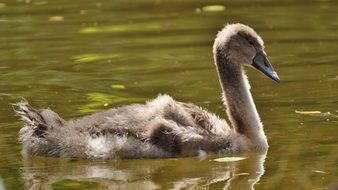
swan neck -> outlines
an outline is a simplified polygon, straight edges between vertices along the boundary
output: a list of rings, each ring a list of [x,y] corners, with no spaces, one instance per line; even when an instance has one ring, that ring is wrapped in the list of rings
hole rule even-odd
[[[242,63],[235,63],[224,56],[216,56],[215,59],[217,69],[223,93],[223,100],[226,107],[227,114],[232,125],[236,132],[244,135],[249,138],[255,147],[261,147],[260,149],[268,147],[266,137],[263,130],[263,126],[261,122],[252,97],[250,90],[250,86],[248,82],[247,77],[242,67]]]

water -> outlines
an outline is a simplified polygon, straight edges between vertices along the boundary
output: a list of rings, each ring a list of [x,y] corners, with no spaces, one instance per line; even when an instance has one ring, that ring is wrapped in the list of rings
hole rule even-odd
[[[265,0],[247,1],[182,1],[140,0],[136,2],[126,1],[68,1],[22,0],[14,1],[6,0],[0,2],[0,162],[0,189],[116,189],[223,189],[326,189],[338,182],[338,100],[337,47],[338,37],[338,2],[332,0],[304,1],[269,1]],[[10,104],[18,101],[19,97],[25,97],[36,107],[50,107],[66,118],[76,117],[108,108],[133,103],[141,103],[161,93],[169,94],[178,100],[192,102],[226,118],[220,99],[220,90],[212,59],[211,47],[216,33],[224,24],[238,22],[252,26],[265,40],[266,50],[282,81],[278,86],[258,72],[248,69],[254,98],[268,137],[270,148],[266,154],[250,153],[235,155],[248,158],[239,162],[221,163],[210,161],[217,157],[143,160],[91,161],[72,159],[25,157],[21,155],[21,145],[16,141],[18,131],[23,124],[15,117]],[[224,11],[204,12],[202,7],[216,4],[226,5]],[[321,114],[299,114],[294,111],[321,111]]]

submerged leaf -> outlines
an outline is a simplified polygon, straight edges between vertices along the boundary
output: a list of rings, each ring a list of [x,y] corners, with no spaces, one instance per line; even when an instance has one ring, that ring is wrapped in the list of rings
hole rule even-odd
[[[81,28],[80,33],[85,33],[89,34],[92,33],[96,33],[100,32],[100,28],[96,27],[86,27],[82,29]]]
[[[243,160],[247,158],[241,157],[224,157],[222,158],[218,158],[213,160],[213,161],[220,162],[233,162]]]
[[[313,111],[299,111],[295,110],[295,113],[305,115],[316,117],[322,117],[333,118],[337,118],[338,116],[338,115],[334,114],[330,112]],[[329,121],[329,119],[326,120]]]
[[[96,182],[79,181],[68,179],[63,179],[65,180],[58,181],[54,183],[51,184],[52,189],[60,190],[63,189],[97,189],[99,188],[99,184]]]
[[[208,5],[210,6],[206,6],[202,7],[202,11],[205,12],[220,12],[225,11],[226,7],[225,9],[225,6],[221,5]]]
[[[319,111],[301,111],[295,110],[295,113],[299,114],[308,115],[320,114],[323,112]]]
[[[113,88],[116,89],[125,89],[125,86],[121,84],[114,84],[110,86]]]
[[[79,32],[85,34],[102,33],[121,32],[130,32],[147,31],[151,31],[158,30],[162,28],[162,26],[157,23],[146,23],[148,24],[141,23],[139,24],[135,23],[133,24],[124,24],[107,26],[99,27],[85,27],[79,30]]]
[[[235,174],[235,176],[246,176],[251,174],[248,173],[237,173],[239,174]]]
[[[326,174],[326,172],[325,171],[317,170],[313,170],[311,171],[315,173]]]
[[[48,18],[48,21],[57,22],[59,21],[63,21],[64,19],[64,17],[62,16],[52,16]]]
[[[91,62],[101,60],[116,58],[120,55],[116,54],[80,54],[82,55],[77,55],[72,58],[76,62],[82,63],[87,62]]]

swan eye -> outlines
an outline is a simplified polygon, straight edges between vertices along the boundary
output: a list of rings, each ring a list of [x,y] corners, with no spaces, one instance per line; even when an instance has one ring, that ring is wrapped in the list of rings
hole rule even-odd
[[[250,45],[254,46],[254,42],[253,41],[249,41]]]

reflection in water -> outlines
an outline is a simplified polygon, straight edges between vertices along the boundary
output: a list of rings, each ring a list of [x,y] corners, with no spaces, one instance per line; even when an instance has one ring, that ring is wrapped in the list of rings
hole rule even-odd
[[[6,190],[5,186],[1,178],[0,179],[0,190]]]
[[[282,85],[271,87],[271,82],[252,70],[247,70],[252,82],[252,91],[270,143],[269,156],[264,165],[266,172],[255,187],[263,190],[316,189],[325,189],[338,182],[338,119],[329,115],[317,116],[295,114],[295,110],[338,114],[338,79],[337,75],[338,49],[338,0],[299,1],[287,0],[256,0],[254,4],[247,0],[227,1],[195,1],[189,0],[171,1],[149,0],[128,1],[58,0],[1,0],[0,5],[0,42],[0,177],[0,188],[21,190],[24,180],[28,188],[48,187],[43,189],[68,189],[61,186],[81,186],[73,189],[96,189],[94,185],[105,187],[114,186],[121,189],[133,186],[168,189],[191,184],[197,186],[210,185],[210,189],[231,189],[247,183],[246,179],[260,177],[243,175],[255,165],[259,171],[264,166],[257,164],[260,158],[249,155],[247,159],[232,164],[209,162],[210,158],[200,161],[196,158],[185,158],[176,160],[120,161],[101,162],[38,158],[28,158],[22,167],[20,151],[22,147],[17,142],[17,133],[22,125],[17,120],[9,104],[18,101],[18,97],[25,97],[38,107],[51,107],[66,116],[77,117],[92,111],[106,109],[105,103],[112,107],[133,103],[140,103],[161,93],[169,94],[179,100],[195,103],[224,117],[225,113],[219,97],[220,90],[212,61],[210,45],[220,27],[226,23],[242,22],[255,28],[264,38],[272,62],[283,79]],[[199,12],[194,10],[214,3],[226,5],[226,12]],[[51,22],[47,19],[56,15],[64,16],[64,21]],[[101,30],[96,33],[83,33],[89,26]],[[242,174],[226,182],[227,174],[235,175]],[[114,88],[113,85],[123,85],[125,89]],[[104,96],[92,99],[94,93]]]
[[[258,182],[260,178],[264,173],[264,162],[266,157],[266,153],[252,153],[244,155],[247,159],[236,162],[221,163],[210,161],[216,157],[207,157],[203,159],[197,158],[164,159],[160,160],[128,160],[106,161],[97,161],[75,160],[37,157],[28,157],[24,158],[23,176],[25,182],[26,189],[36,189],[75,188],[86,188],[119,189],[192,189],[200,188],[213,189],[239,189],[244,190],[249,189],[254,189],[254,185]]]

